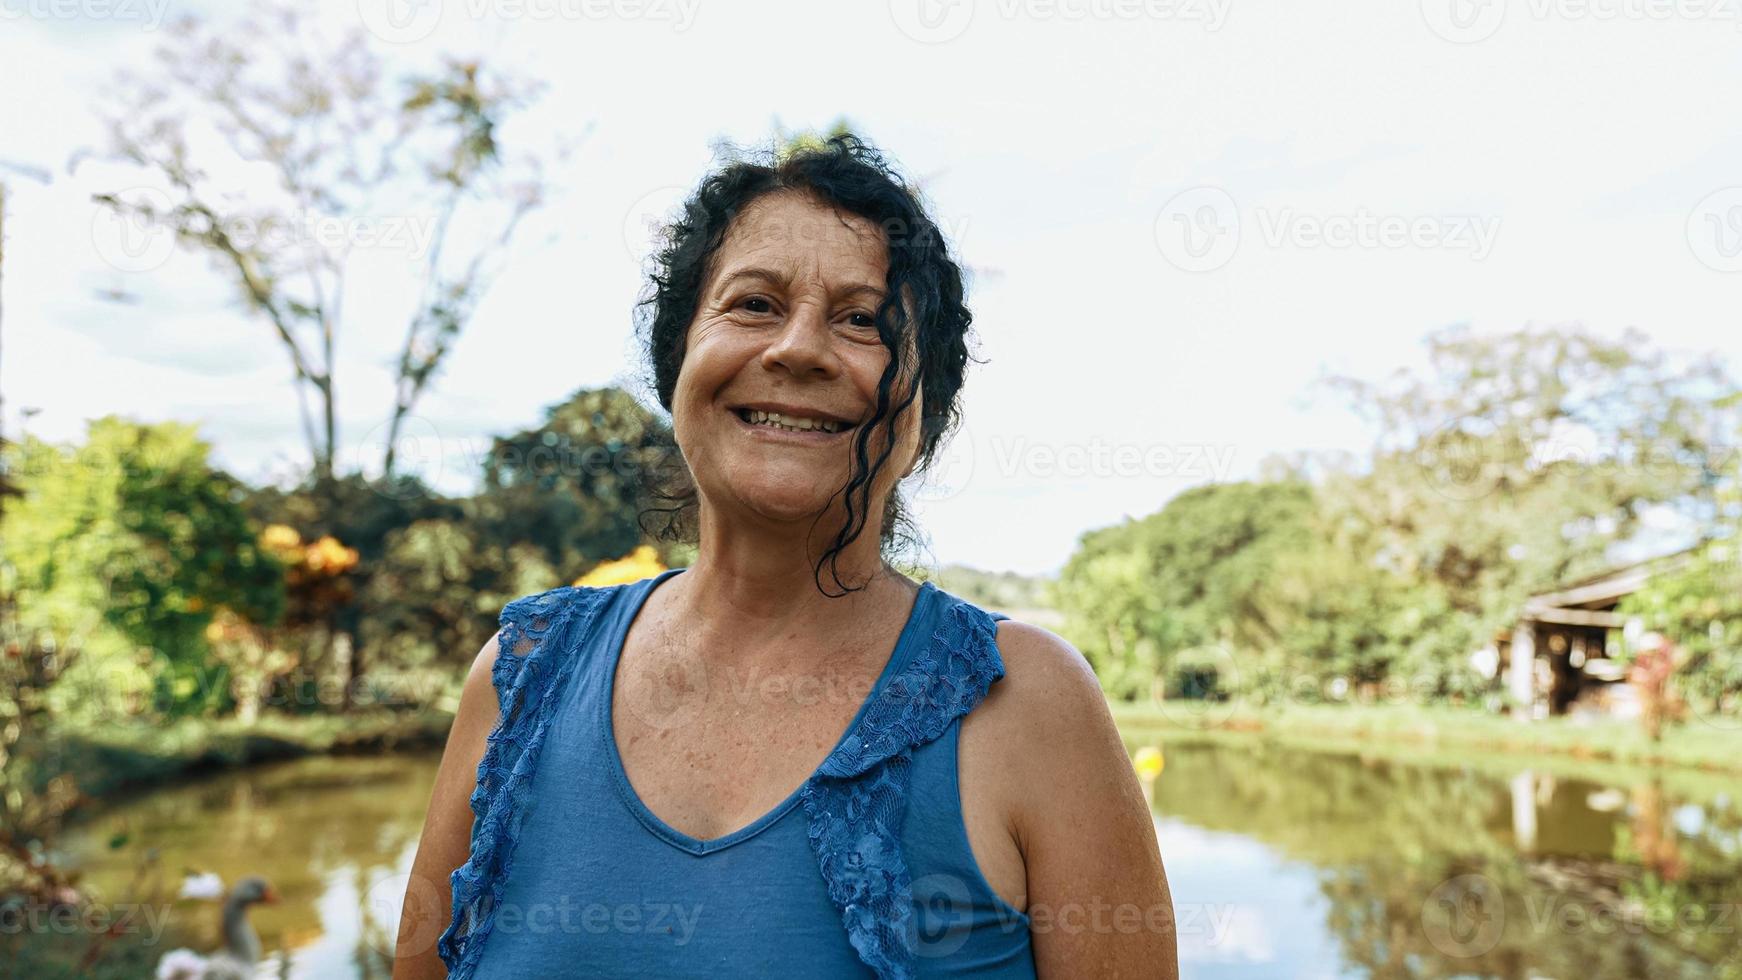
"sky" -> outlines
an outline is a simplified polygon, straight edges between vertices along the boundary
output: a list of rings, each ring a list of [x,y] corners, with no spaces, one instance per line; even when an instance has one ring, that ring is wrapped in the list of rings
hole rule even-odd
[[[469,489],[491,435],[527,428],[580,387],[638,383],[632,309],[643,287],[648,226],[717,162],[716,147],[848,119],[922,187],[939,223],[969,268],[978,357],[963,393],[964,427],[932,476],[910,490],[934,560],[1039,574],[1059,569],[1084,531],[1151,513],[1184,488],[1254,476],[1271,453],[1362,448],[1372,434],[1317,382],[1332,373],[1374,378],[1421,364],[1428,334],[1458,324],[1482,333],[1571,325],[1611,336],[1636,327],[1665,347],[1742,354],[1742,130],[1730,95],[1742,89],[1742,3],[1683,0],[1365,0],[1293,4],[1231,0],[907,0],[833,4],[707,0],[334,0],[319,11],[333,33],[360,27],[397,67],[427,66],[445,51],[497,60],[547,86],[503,139],[575,148],[550,174],[553,196],[521,226],[497,279],[409,428],[414,470],[451,493]],[[168,0],[0,0],[0,176],[8,186],[0,379],[6,433],[76,441],[91,417],[197,422],[218,463],[250,481],[280,480],[306,466],[286,355],[204,257],[172,250],[131,255],[91,194],[144,185],[138,172],[74,156],[104,143],[97,107],[123,68],[146,68],[168,18],[187,13],[234,19],[232,5]],[[363,250],[352,273],[338,360],[342,466],[376,464],[392,395],[389,368],[415,294],[415,263],[390,247]]]

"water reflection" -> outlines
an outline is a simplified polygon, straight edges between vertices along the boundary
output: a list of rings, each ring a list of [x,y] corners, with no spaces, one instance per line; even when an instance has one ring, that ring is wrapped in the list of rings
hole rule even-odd
[[[1742,977],[1737,906],[1742,900],[1742,816],[1728,793],[1678,800],[1647,773],[1627,789],[1533,770],[1506,777],[1465,769],[1222,741],[1168,745],[1166,774],[1156,782],[1155,802],[1176,905],[1209,895],[1234,904],[1236,923],[1250,922],[1251,936],[1236,925],[1222,951],[1181,939],[1182,976],[1561,977]],[[1276,953],[1251,972],[1244,967],[1280,935],[1331,938]],[[1204,842],[1203,828],[1238,835],[1250,853]],[[1315,901],[1298,897],[1303,867],[1316,879]]]
[[[1157,830],[1174,899],[1182,977],[1213,977],[1228,980],[1268,980],[1275,977],[1330,978],[1363,975],[1340,969],[1337,942],[1324,928],[1331,904],[1320,888],[1318,870],[1310,864],[1288,860],[1271,847],[1245,836],[1208,830],[1177,819],[1158,818]]]
[[[360,757],[300,760],[229,774],[150,794],[115,807],[72,829],[61,843],[86,868],[86,882],[99,897],[120,902],[144,847],[156,847],[164,873],[173,879],[188,871],[216,871],[227,884],[252,873],[268,878],[282,897],[278,905],[252,907],[249,915],[265,950],[259,976],[388,978],[400,904],[440,756],[419,754],[381,758]],[[185,945],[205,953],[221,944],[217,906],[196,900],[179,900],[171,907],[161,949]],[[109,841],[124,833],[129,844],[111,851]]]
[[[1162,759],[1142,756],[1176,905],[1183,976],[1190,978],[1342,977],[1719,977],[1742,978],[1742,817],[1732,787],[1715,777],[1610,768],[1602,779],[1545,767],[1529,769],[1285,749],[1253,737],[1169,740]],[[212,869],[229,882],[253,872],[270,878],[284,902],[254,909],[253,921],[267,952],[267,976],[386,978],[403,890],[438,760],[433,756],[302,760],[162,791],[113,808],[70,833],[63,843],[88,867],[88,883],[119,901],[140,847],[157,846],[166,874]],[[219,943],[214,905],[177,901],[163,948],[184,944],[208,951]],[[106,845],[117,831],[132,842],[117,852]]]

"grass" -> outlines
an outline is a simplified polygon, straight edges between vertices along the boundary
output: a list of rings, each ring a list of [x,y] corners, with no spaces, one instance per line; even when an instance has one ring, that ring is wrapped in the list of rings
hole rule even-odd
[[[73,776],[85,803],[110,799],[140,788],[160,788],[164,783],[213,771],[311,755],[391,751],[402,748],[423,748],[443,745],[453,718],[449,713],[433,709],[417,712],[360,712],[352,715],[266,716],[249,725],[233,720],[186,719],[165,725],[106,726],[98,730],[60,732],[52,751],[53,773]]]
[[[34,980],[127,980],[154,976],[157,961],[163,953],[163,944],[149,944],[133,936],[119,938],[107,946],[101,959],[87,968],[81,963],[92,942],[91,935],[80,932],[67,933],[50,931],[2,937],[0,945],[9,972],[0,975],[30,978]]]
[[[1112,703],[1114,717],[1129,739],[1150,732],[1212,732],[1257,734],[1296,747],[1336,749],[1408,746],[1417,753],[1450,750],[1467,759],[1470,750],[1519,758],[1557,758],[1646,766],[1676,767],[1711,772],[1742,773],[1742,723],[1694,719],[1667,727],[1660,742],[1653,743],[1635,722],[1626,720],[1583,721],[1556,717],[1525,723],[1476,709],[1407,705],[1348,706],[1338,705],[1259,706],[1234,703],[1206,708]]]

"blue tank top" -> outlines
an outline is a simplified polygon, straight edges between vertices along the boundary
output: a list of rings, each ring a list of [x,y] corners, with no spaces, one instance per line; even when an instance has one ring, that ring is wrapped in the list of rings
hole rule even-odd
[[[970,853],[956,775],[960,722],[1004,673],[995,641],[997,615],[924,583],[881,676],[832,751],[811,777],[771,811],[739,830],[711,840],[698,840],[665,824],[642,803],[626,778],[611,730],[614,673],[631,623],[654,588],[681,568],[635,583],[603,588],[565,587],[517,599],[503,610],[493,677],[501,714],[479,766],[469,858],[452,876],[453,916],[437,947],[453,978],[591,977],[725,980],[774,977],[1034,979],[1029,918],[994,893]]]

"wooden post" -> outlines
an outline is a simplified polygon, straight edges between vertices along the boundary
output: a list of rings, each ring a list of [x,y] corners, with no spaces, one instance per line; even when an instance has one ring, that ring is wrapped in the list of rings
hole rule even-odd
[[[1511,645],[1511,659],[1509,667],[1509,688],[1517,720],[1529,721],[1533,718],[1534,700],[1534,677],[1535,645],[1534,624],[1529,618],[1522,618],[1513,630]]]
[[[1516,844],[1520,851],[1528,854],[1535,850],[1537,837],[1536,791],[1534,773],[1530,770],[1524,770],[1514,776],[1510,783],[1510,797],[1512,812],[1512,823]]]

